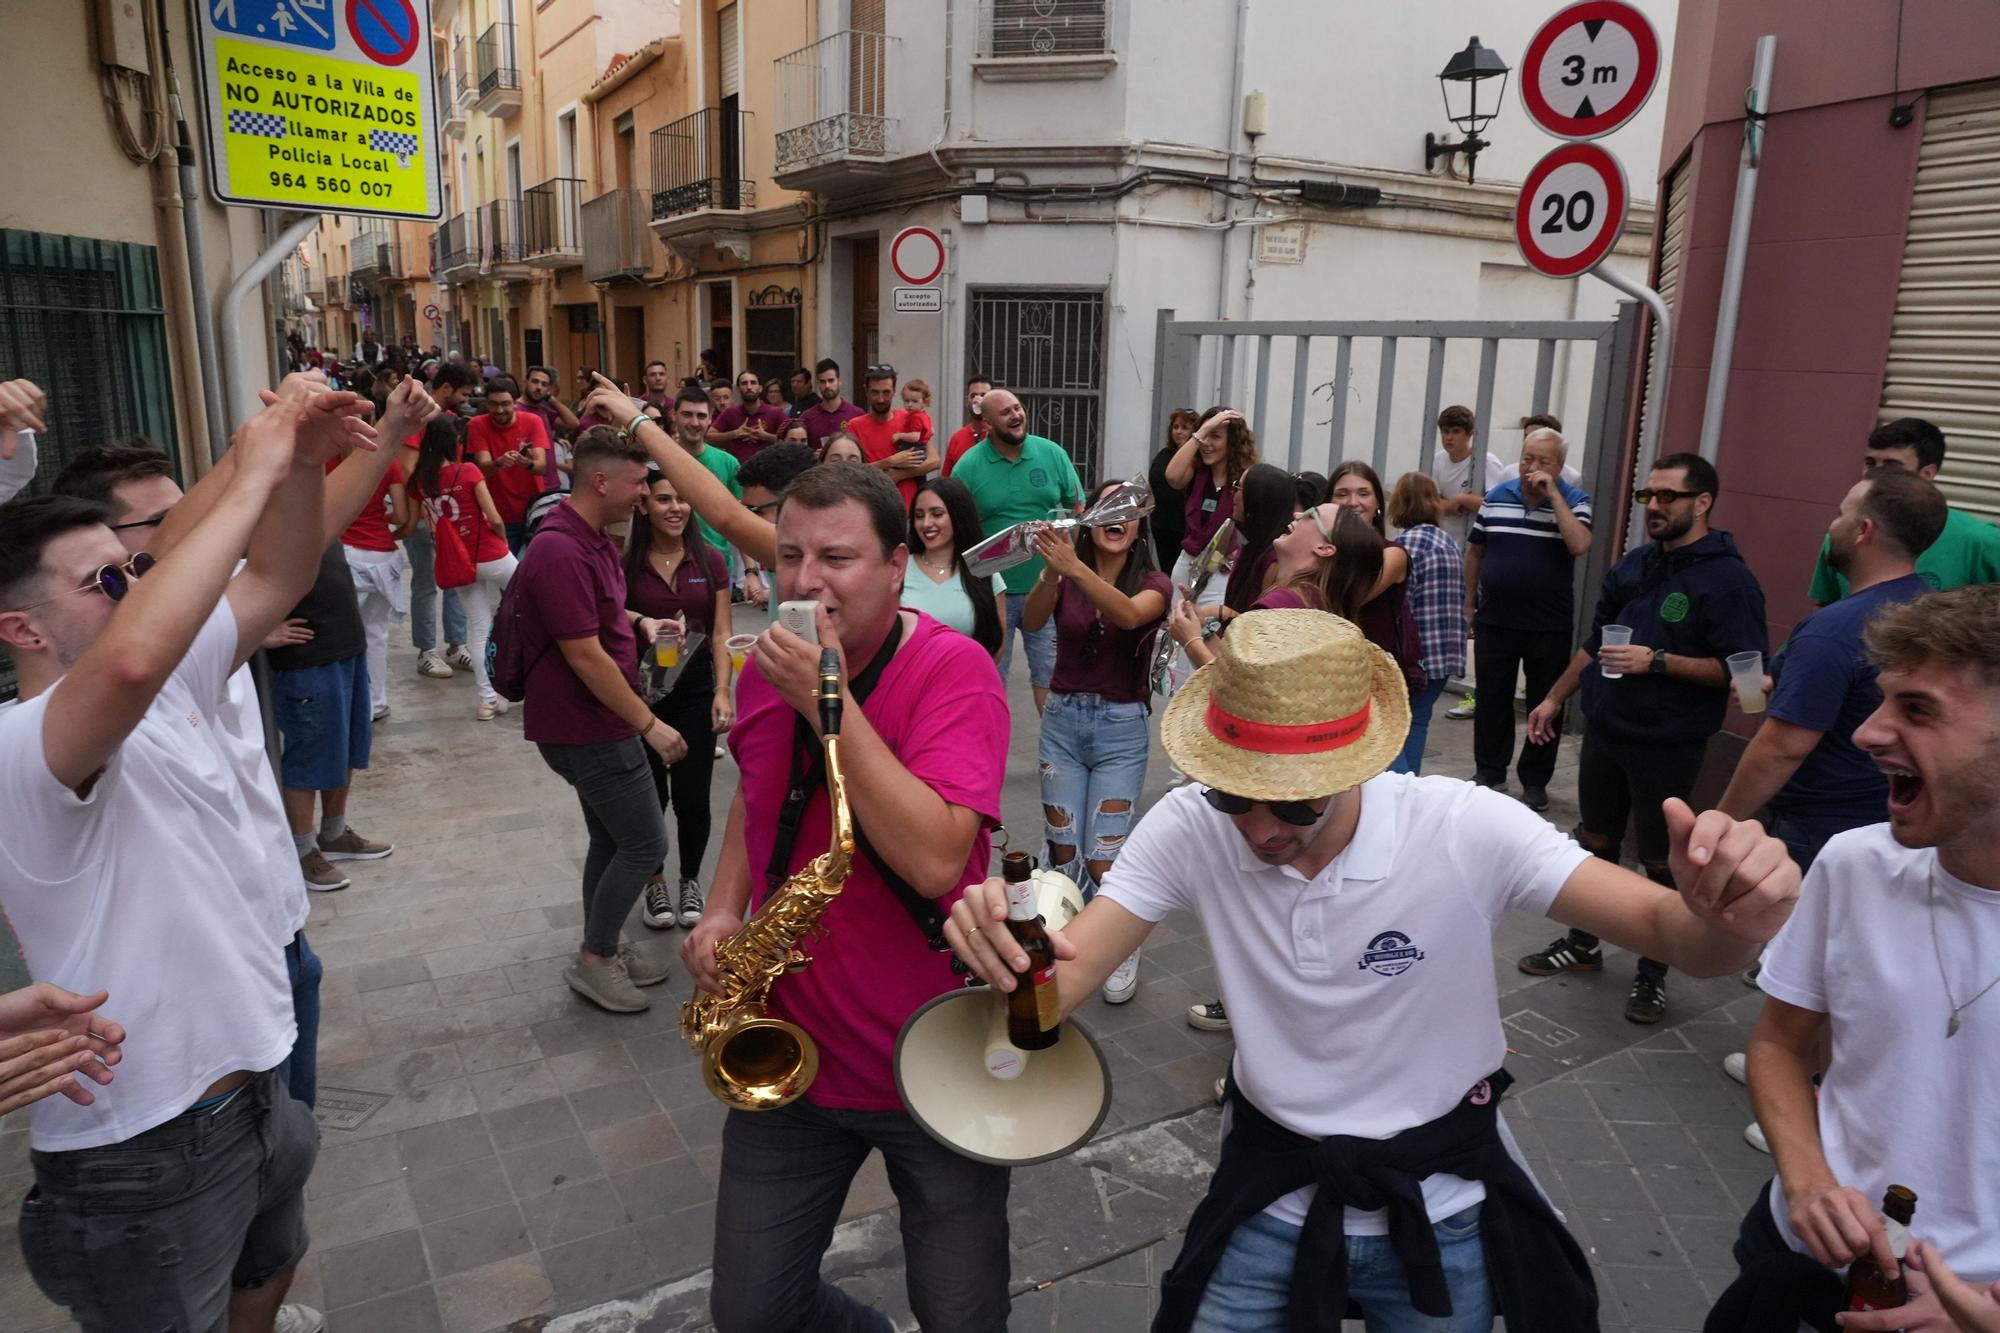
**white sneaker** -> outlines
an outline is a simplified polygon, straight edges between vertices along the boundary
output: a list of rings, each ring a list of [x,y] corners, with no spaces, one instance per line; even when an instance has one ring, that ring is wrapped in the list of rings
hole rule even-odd
[[[391,710],[389,705],[385,704],[379,708],[374,710],[372,714],[371,721],[375,723],[380,723],[390,718]]]
[[[466,647],[461,644],[448,644],[445,650],[445,659],[452,667],[467,671],[472,671],[474,666],[473,660]]]
[[[498,712],[496,705],[489,701],[481,701],[476,707],[476,719],[482,721],[492,721]]]
[[[326,1321],[320,1312],[310,1307],[296,1304],[287,1304],[280,1307],[273,1325],[273,1333],[322,1333]]]
[[[1103,985],[1102,996],[1107,1004],[1121,1004],[1130,1001],[1136,994],[1140,953],[1136,950],[1117,966]]]
[[[451,678],[455,673],[439,651],[433,648],[420,653],[418,664],[418,672],[427,678],[442,679]]]
[[[1474,693],[1468,692],[1462,698],[1460,702],[1452,708],[1446,711],[1445,716],[1452,719],[1463,720],[1472,718],[1476,711],[1476,702]]]
[[[1746,1086],[1748,1081],[1747,1068],[1747,1052],[1735,1052],[1726,1056],[1722,1063],[1723,1071],[1735,1081]]]
[[[1771,1149],[1764,1132],[1759,1123],[1753,1121],[1744,1127],[1743,1137],[1753,1148],[1767,1155],[1771,1155]]]

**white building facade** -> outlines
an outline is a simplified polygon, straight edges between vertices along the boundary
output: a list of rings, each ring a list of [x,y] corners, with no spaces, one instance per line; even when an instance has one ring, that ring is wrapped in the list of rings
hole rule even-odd
[[[1157,311],[1195,320],[1542,320],[1607,318],[1620,296],[1598,280],[1550,281],[1525,268],[1511,237],[1517,183],[1555,142],[1528,123],[1511,75],[1471,184],[1462,164],[1425,171],[1424,134],[1462,138],[1447,121],[1437,73],[1474,35],[1515,67],[1552,0],[1433,0],[1421,6],[1302,0],[818,0],[819,43],[777,61],[777,180],[815,193],[823,226],[813,347],[841,362],[856,395],[861,366],[884,362],[935,386],[940,429],[955,425],[965,375],[984,371],[1024,394],[1035,430],[1065,444],[1090,478],[1138,473],[1166,436],[1151,394]],[[1664,97],[1603,142],[1624,161],[1635,197],[1624,237],[1609,263],[1639,282],[1646,278]],[[1356,346],[1344,447],[1327,439],[1331,354],[1314,348],[1305,467],[1368,454],[1376,381],[1370,350]],[[889,245],[899,229],[928,226],[947,239],[941,313],[897,313]],[[1510,458],[1528,402],[1534,350],[1507,345],[1497,371],[1490,447]],[[1550,410],[1582,418],[1590,376],[1588,348],[1558,358]],[[1281,440],[1290,430],[1293,367],[1289,354],[1273,373],[1268,420],[1252,422],[1263,440]],[[1472,402],[1478,352],[1455,346],[1444,367],[1443,402]],[[1297,181],[1362,187],[1363,205],[1323,206],[1302,202]],[[1423,358],[1396,365],[1397,422],[1404,422],[1406,387],[1422,396]],[[1418,431],[1399,427],[1389,475],[1420,465]],[[1638,0],[1671,50],[1675,5]],[[1210,356],[1201,377],[1198,409],[1219,394],[1223,372]]]

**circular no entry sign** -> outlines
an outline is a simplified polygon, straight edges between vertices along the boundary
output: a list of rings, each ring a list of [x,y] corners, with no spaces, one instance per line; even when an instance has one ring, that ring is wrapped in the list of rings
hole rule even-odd
[[[941,236],[929,227],[913,226],[899,231],[892,240],[889,251],[891,267],[904,283],[915,286],[928,286],[940,275],[945,265],[945,249]]]
[[[1610,253],[1622,232],[1630,198],[1622,166],[1609,152],[1591,143],[1573,143],[1556,148],[1539,161],[1526,178],[1517,204],[1514,229],[1518,246],[1529,267],[1554,278],[1572,278],[1592,269]]]
[[[345,12],[347,27],[364,56],[375,62],[387,66],[403,65],[418,50],[422,28],[410,0],[347,0]]]
[[[1645,104],[1658,81],[1661,63],[1659,38],[1647,17],[1625,0],[1584,0],[1561,10],[1540,27],[1528,46],[1518,84],[1526,113],[1536,125],[1555,137],[1576,140],[1596,139],[1622,126]]]

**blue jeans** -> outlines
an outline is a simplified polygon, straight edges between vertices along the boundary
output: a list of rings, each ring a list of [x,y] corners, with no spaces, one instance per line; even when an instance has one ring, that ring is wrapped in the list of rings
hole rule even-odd
[[[1051,693],[1043,716],[1039,754],[1041,789],[1050,866],[1073,877],[1089,900],[1115,860],[1130,829],[1143,785],[1150,746],[1145,704],[1108,702],[1095,693]]]
[[[1771,814],[1768,832],[1784,843],[1802,873],[1809,871],[1816,857],[1830,839],[1840,833],[1881,821],[1887,815],[1871,819],[1860,819],[1845,815],[1818,815],[1782,813],[1774,810]]]
[[[1003,628],[1003,643],[997,669],[1004,684],[1010,669],[1016,632],[1025,641],[1032,687],[1046,689],[1052,679],[1056,655],[1055,625],[1053,615],[1040,631],[1029,632],[1020,629],[1022,613],[1028,593],[1008,593],[1005,597],[1005,624]]]
[[[1491,1333],[1495,1314],[1479,1227],[1479,1204],[1433,1225],[1454,1314],[1441,1318],[1422,1315],[1412,1308],[1406,1279],[1387,1235],[1346,1237],[1349,1299],[1362,1308],[1367,1333]],[[1237,1228],[1211,1277],[1191,1333],[1285,1333],[1289,1328],[1288,1306],[1295,1254],[1301,1229],[1261,1212]]]
[[[293,1050],[277,1072],[292,1097],[312,1108],[316,1103],[317,1039],[320,1016],[319,994],[324,967],[300,930],[284,951],[291,984],[297,1034]]]
[[[969,1333],[1005,1333],[1009,1311],[1008,1168],[966,1158],[940,1145],[905,1112],[831,1109],[802,1099],[779,1109],[753,1113],[731,1110],[725,1119],[716,1207],[711,1316],[718,1333],[889,1333],[891,1322],[883,1313],[821,1278],[820,1268],[853,1179],[872,1149],[879,1151],[899,1207],[909,1304],[922,1329]]]
[[[524,518],[523,521],[504,524],[505,538],[510,553],[518,557],[526,543],[528,526]]]
[[[439,591],[434,580],[435,550],[431,532],[426,528],[418,528],[407,534],[405,545],[411,568],[411,636],[413,646],[421,652],[437,648],[438,613],[435,608]],[[446,644],[464,644],[467,637],[466,616],[455,590],[443,590],[443,630]]]
[[[1429,682],[1424,689],[1410,698],[1411,713],[1409,729],[1403,749],[1397,758],[1389,767],[1388,772],[1420,775],[1427,738],[1434,707],[1445,688],[1446,680],[1441,677]]]

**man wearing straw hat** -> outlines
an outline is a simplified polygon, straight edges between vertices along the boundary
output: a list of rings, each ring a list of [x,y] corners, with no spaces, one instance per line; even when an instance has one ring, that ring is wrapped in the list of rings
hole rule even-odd
[[[1220,1164],[1165,1286],[1155,1333],[1337,1329],[1352,1300],[1376,1327],[1488,1330],[1495,1316],[1539,1333],[1597,1328],[1597,1299],[1584,1256],[1520,1163],[1496,1108],[1509,1083],[1492,958],[1492,930],[1507,910],[1538,911],[1700,976],[1744,967],[1790,915],[1800,878],[1784,847],[1755,824],[1667,802],[1676,894],[1586,852],[1518,803],[1464,781],[1385,774],[1408,729],[1408,702],[1398,667],[1348,622],[1317,611],[1246,613],[1170,705],[1162,722],[1166,751],[1194,781],[1169,793],[1139,824],[1094,902],[1054,938],[1065,1008],[1088,996],[1173,908],[1201,915],[1237,1037]],[[985,881],[956,905],[946,935],[969,965],[1002,991],[1013,987],[1000,881]]]

